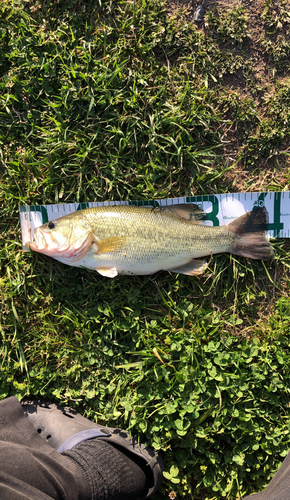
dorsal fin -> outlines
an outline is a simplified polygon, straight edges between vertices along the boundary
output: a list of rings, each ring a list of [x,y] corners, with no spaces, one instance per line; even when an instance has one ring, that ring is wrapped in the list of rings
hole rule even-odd
[[[175,215],[193,224],[200,224],[206,219],[206,215],[202,210],[199,205],[195,204],[187,204],[183,203],[185,204],[179,204],[173,205],[169,207],[167,206],[164,210],[169,211]]]

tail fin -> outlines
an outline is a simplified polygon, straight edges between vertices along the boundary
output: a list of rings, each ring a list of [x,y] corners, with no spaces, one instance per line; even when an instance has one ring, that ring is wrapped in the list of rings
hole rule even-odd
[[[273,248],[265,236],[265,231],[267,230],[269,221],[268,217],[268,213],[265,207],[261,207],[249,212],[232,222],[227,226],[230,231],[237,234],[238,236],[231,249],[231,253],[254,259],[270,260],[274,254]]]

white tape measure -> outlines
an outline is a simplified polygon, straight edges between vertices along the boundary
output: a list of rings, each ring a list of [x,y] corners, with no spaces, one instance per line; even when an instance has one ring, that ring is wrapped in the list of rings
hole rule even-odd
[[[78,203],[45,205],[29,206],[20,206],[20,216],[23,250],[29,252],[29,248],[25,245],[30,242],[33,236],[33,230],[41,225],[78,210],[88,208],[103,206],[111,206],[116,204],[161,207],[184,203],[195,203],[201,206],[202,210],[207,214],[207,218],[204,224],[209,225],[219,226],[227,224],[245,213],[254,209],[259,206],[265,206],[269,214],[269,225],[267,233],[267,238],[290,238],[290,191],[284,191],[282,192],[271,192],[239,193],[208,195],[144,201],[100,202]]]

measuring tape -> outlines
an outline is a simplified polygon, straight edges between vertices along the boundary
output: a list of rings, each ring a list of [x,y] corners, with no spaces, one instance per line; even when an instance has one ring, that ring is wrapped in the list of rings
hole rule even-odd
[[[269,214],[269,224],[267,234],[267,238],[290,238],[290,191],[284,191],[282,192],[231,193],[224,194],[208,195],[140,201],[100,202],[78,203],[29,206],[20,206],[20,216],[23,251],[29,251],[29,244],[33,238],[33,230],[41,225],[81,209],[104,206],[110,206],[119,204],[128,205],[163,207],[184,203],[193,203],[198,204],[207,215],[204,225],[211,225],[218,226],[225,225],[247,212],[259,207],[265,206]]]

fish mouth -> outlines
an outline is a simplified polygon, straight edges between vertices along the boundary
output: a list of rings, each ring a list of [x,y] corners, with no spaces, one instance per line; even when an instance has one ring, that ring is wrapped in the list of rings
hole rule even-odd
[[[36,228],[33,233],[33,239],[30,245],[30,249],[34,251],[39,252],[52,257],[59,256],[66,256],[65,254],[70,247],[70,238],[68,238],[66,242],[62,245],[56,242],[55,241],[53,236],[51,232],[45,231],[46,229]]]
[[[34,230],[33,240],[30,244],[30,249],[34,251],[39,252],[48,256],[55,258],[61,258],[70,259],[70,261],[74,261],[80,259],[88,250],[91,245],[93,237],[93,233],[89,233],[85,239],[76,241],[73,245],[70,243],[73,230],[71,225],[70,231],[70,235],[67,239],[62,245],[56,242],[54,238],[52,233],[40,228]]]
[[[29,245],[30,249],[34,251],[38,251],[40,252],[44,250],[47,246],[45,238],[42,232],[37,228],[33,230],[33,238]]]

